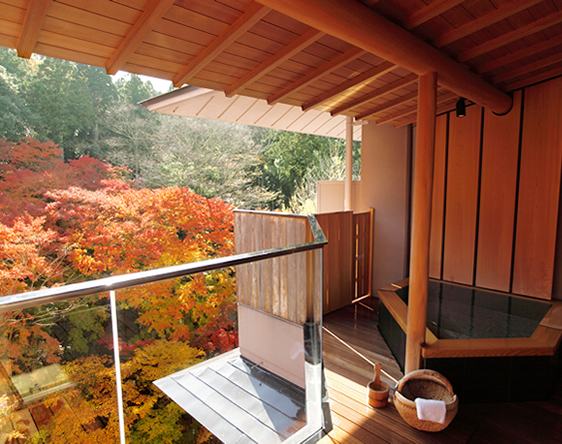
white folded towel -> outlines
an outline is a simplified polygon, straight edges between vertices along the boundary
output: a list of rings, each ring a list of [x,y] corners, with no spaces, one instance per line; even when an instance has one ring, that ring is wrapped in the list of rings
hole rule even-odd
[[[416,398],[415,401],[417,412],[418,419],[423,420],[430,421],[442,424],[445,422],[446,414],[446,404],[444,401],[429,399],[420,398]]]

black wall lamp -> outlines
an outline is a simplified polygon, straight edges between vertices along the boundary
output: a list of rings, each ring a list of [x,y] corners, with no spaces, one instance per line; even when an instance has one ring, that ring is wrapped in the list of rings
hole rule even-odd
[[[466,115],[466,99],[461,97],[457,102],[456,105],[456,115],[458,118],[465,117]]]

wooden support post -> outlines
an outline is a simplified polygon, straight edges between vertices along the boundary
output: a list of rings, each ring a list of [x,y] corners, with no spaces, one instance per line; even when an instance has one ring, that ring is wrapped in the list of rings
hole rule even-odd
[[[352,183],[353,145],[353,117],[347,115],[346,120],[346,146],[345,159],[346,161],[345,168],[344,207],[345,211],[350,211],[353,209],[352,202]]]
[[[437,73],[431,72],[420,76],[418,94],[418,120],[414,167],[412,226],[408,313],[405,370],[405,374],[420,368],[421,364],[421,348],[425,340],[427,316],[428,283],[429,269],[429,251],[433,174],[436,110]]]

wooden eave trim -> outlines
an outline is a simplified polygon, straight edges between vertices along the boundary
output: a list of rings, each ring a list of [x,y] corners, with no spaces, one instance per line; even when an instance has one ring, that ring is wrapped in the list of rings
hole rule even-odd
[[[399,112],[389,116],[380,119],[376,119],[377,125],[386,123],[394,121],[406,116],[412,115],[417,115],[417,105],[403,110]],[[454,98],[455,97],[459,97],[454,93],[448,92],[437,96],[437,104],[445,102]]]
[[[510,84],[506,85],[506,91],[513,91],[527,86],[557,77],[562,75],[562,68],[558,68],[553,70],[545,72],[529,78]]]
[[[280,51],[270,57],[265,61],[240,79],[233,83],[224,90],[227,97],[231,97],[241,91],[250,84],[258,80],[265,75],[325,35],[324,32],[311,28]]]
[[[512,69],[493,78],[493,83],[500,83],[505,81],[531,72],[551,65],[562,61],[562,53],[559,53],[543,59],[541,59],[536,61],[520,67],[515,69]]]
[[[464,0],[436,0],[412,14],[404,21],[404,27],[409,30],[414,28],[456,6],[464,2]]]
[[[231,25],[226,28],[219,35],[211,44],[206,47],[187,65],[174,76],[173,81],[174,86],[179,87],[188,82],[211,62],[215,57],[221,53],[241,36],[267,15],[272,9],[256,3],[252,3],[248,9]]]
[[[350,102],[344,104],[331,111],[331,115],[335,116],[368,102],[376,98],[392,92],[398,89],[402,88],[415,82],[419,79],[416,74],[412,74],[377,89],[376,90]]]
[[[486,63],[477,68],[480,74],[491,71],[529,56],[534,55],[558,45],[562,44],[562,33],[549,39],[521,49],[512,53]]]
[[[273,105],[282,100],[289,95],[303,88],[324,76],[344,66],[352,60],[354,60],[366,52],[363,50],[355,47],[341,54],[332,60],[315,69],[298,80],[290,84],[283,88],[278,92],[272,95],[267,98],[268,104]]]
[[[532,6],[544,0],[515,0],[483,16],[469,22],[438,37],[435,41],[435,46],[439,48],[454,42],[477,31],[482,29]]]
[[[538,20],[487,42],[481,45],[477,46],[462,53],[457,58],[459,62],[464,62],[503,46],[532,34],[540,31],[562,22],[562,10]]]
[[[476,75],[437,49],[356,1],[340,0],[308,0],[304,3],[300,0],[257,0],[261,3],[285,15],[362,49],[418,75],[423,75],[429,72],[438,72],[439,85],[499,114],[508,112],[512,105],[511,97]]]
[[[302,107],[303,111],[313,108],[342,93],[360,84],[369,82],[387,73],[396,68],[396,65],[389,62],[384,62],[379,65],[364,72],[328,91],[318,96],[312,100],[306,103]]]
[[[18,56],[24,58],[30,58],[32,54],[48,10],[52,0],[30,0],[27,7],[20,35],[18,39],[16,47]]]
[[[106,64],[106,72],[111,75],[117,73],[127,62],[132,55],[137,49],[158,22],[173,4],[175,0],[151,0],[147,7],[139,19],[134,25],[121,44],[113,54]]]
[[[413,91],[386,103],[376,107],[370,110],[356,116],[356,120],[360,120],[383,111],[415,99],[419,93],[417,91]]]

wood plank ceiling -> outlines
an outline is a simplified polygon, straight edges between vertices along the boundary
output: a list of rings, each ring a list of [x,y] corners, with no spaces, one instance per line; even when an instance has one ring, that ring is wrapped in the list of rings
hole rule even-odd
[[[299,106],[304,110],[311,108],[397,126],[415,122],[416,116],[418,75],[411,71],[251,0],[0,0],[0,46],[17,49],[19,56],[28,57],[35,53],[102,67],[110,74],[120,70],[172,80],[176,86],[187,84],[223,91],[230,97],[236,94]],[[358,2],[378,15],[401,27],[502,91],[509,92],[562,74],[562,0],[346,0],[355,7]],[[459,95],[440,85],[438,92],[438,113],[453,109]]]

